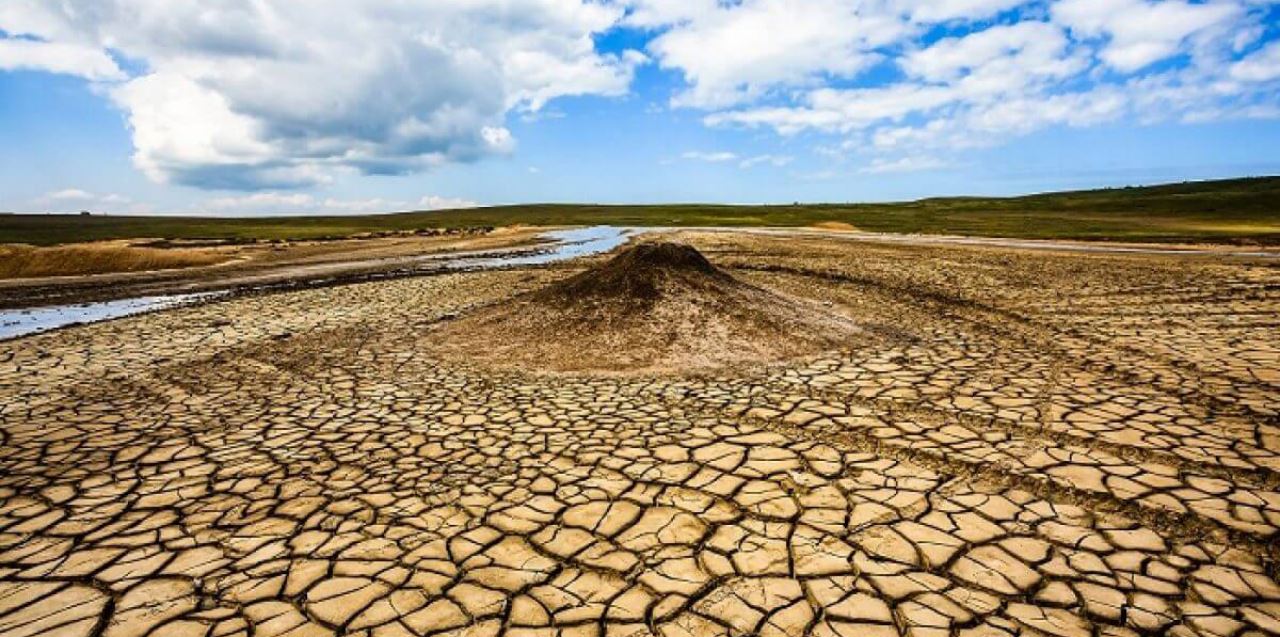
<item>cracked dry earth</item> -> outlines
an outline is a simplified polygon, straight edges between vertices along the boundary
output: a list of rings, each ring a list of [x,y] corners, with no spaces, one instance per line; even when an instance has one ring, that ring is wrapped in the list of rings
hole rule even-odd
[[[1280,502],[1280,270],[1273,264],[1192,258],[1083,256],[970,248],[930,248],[722,235],[689,236],[717,265],[757,285],[820,301],[864,326],[867,334],[824,356],[708,377],[549,376],[440,363],[421,353],[434,323],[567,276],[579,267],[451,274],[241,298],[0,343],[0,636],[568,635],[810,635],[814,637],[1076,635],[1280,635]]]

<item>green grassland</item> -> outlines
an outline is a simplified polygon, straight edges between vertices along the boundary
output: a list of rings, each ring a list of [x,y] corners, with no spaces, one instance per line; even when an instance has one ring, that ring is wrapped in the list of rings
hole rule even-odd
[[[515,225],[740,226],[793,227],[840,221],[865,231],[907,233],[977,235],[999,237],[1171,242],[1178,241],[1280,245],[1280,176],[1054,193],[1004,198],[976,197],[933,198],[901,203],[738,206],[693,204],[625,205],[540,204],[355,216],[293,216],[258,218],[161,217],[0,214],[0,243],[47,245],[95,240],[135,238],[214,239],[253,241],[333,238],[434,228]]]

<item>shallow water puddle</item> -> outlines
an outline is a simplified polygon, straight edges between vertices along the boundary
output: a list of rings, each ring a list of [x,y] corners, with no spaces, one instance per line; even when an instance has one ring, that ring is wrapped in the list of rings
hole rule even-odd
[[[97,302],[8,310],[0,310],[0,340],[34,334],[72,325],[104,321],[147,312],[180,307],[226,294],[224,291],[150,296]],[[522,250],[506,255],[434,257],[430,260],[445,269],[486,269],[502,267],[545,264],[609,251],[625,243],[634,229],[607,226],[550,231],[539,236],[553,243],[534,251]]]
[[[451,260],[444,266],[453,269],[489,268],[544,264],[607,252],[624,244],[636,229],[610,226],[595,226],[593,227],[551,231],[541,234],[540,238],[554,242],[550,247],[533,253],[525,252],[508,255],[461,258]]]
[[[138,314],[146,312],[183,306],[223,294],[216,292],[150,296],[109,301],[0,311],[0,339],[7,339],[46,331],[71,325],[96,322]]]

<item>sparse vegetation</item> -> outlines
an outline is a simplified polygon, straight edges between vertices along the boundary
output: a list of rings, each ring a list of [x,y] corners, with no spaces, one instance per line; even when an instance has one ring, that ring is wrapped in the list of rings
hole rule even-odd
[[[431,228],[529,225],[730,226],[771,226],[796,227],[835,223],[848,224],[863,231],[1096,240],[1185,241],[1280,244],[1280,177],[1254,178],[1056,193],[1006,198],[970,197],[931,198],[912,202],[875,204],[800,204],[753,206],[687,204],[610,206],[602,205],[546,204],[356,216],[244,218],[142,217],[54,215],[0,215],[0,241],[46,245],[95,240],[148,237],[171,239],[219,239],[249,241],[349,237],[366,233],[409,232]]]
[[[119,245],[81,244],[51,247],[39,247],[16,245],[0,246],[0,278],[13,278],[93,274],[105,272],[125,272],[166,269],[209,265],[225,260],[225,256],[210,251],[194,249],[160,249]]]

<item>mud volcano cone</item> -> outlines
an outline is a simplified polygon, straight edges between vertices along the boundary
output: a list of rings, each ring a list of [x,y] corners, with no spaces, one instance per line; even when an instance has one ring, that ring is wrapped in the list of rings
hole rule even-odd
[[[690,245],[652,241],[629,247],[606,263],[550,285],[448,323],[433,332],[426,346],[443,356],[491,366],[520,368],[528,371],[657,372],[690,372],[790,358],[848,344],[859,331],[852,323],[817,306],[746,283],[716,267]]]
[[[607,263],[533,293],[531,299],[547,304],[563,304],[569,306],[609,304],[622,311],[648,311],[660,300],[675,300],[684,295],[704,294],[715,295],[728,288],[742,284],[712,265],[700,252],[688,245],[665,242],[641,243],[625,250]]]

